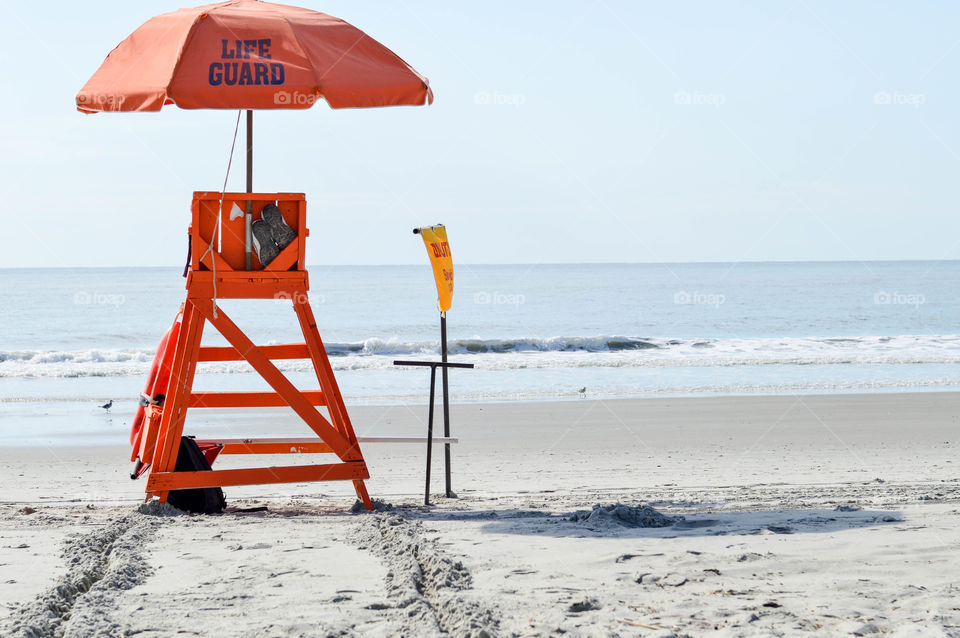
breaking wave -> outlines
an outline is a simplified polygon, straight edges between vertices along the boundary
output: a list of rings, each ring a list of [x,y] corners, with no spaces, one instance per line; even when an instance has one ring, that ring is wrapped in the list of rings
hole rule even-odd
[[[675,367],[874,364],[960,364],[960,335],[916,335],[848,337],[672,339],[598,335],[593,336],[499,339],[458,339],[450,342],[449,353],[475,363],[478,368],[494,369],[616,367]],[[142,376],[148,371],[154,355],[154,349],[91,349],[87,350],[32,350],[0,351],[0,377],[91,377]],[[335,370],[381,369],[391,367],[394,357],[429,357],[438,355],[439,343],[431,341],[401,341],[393,339],[372,338],[359,342],[326,344]],[[201,363],[197,373],[229,374],[251,372],[246,362]],[[279,361],[277,366],[286,371],[309,371],[309,361]]]

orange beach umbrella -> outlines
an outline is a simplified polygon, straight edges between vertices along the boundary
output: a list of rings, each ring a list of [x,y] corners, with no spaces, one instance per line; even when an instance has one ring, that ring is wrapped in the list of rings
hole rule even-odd
[[[75,98],[78,110],[87,113],[114,111],[158,111],[167,103],[184,108],[247,109],[247,192],[252,192],[252,109],[305,109],[322,98],[333,108],[421,105],[434,101],[428,80],[390,50],[349,23],[322,13],[297,7],[252,0],[233,0],[180,10],[151,18],[124,40],[113,50]],[[248,210],[248,260],[250,247]]]
[[[345,21],[308,9],[253,0],[232,0],[225,2],[180,10],[151,18],[117,46],[76,96],[77,108],[85,112],[110,111],[155,111],[172,102],[182,108],[256,109],[307,108],[322,96],[332,108],[419,105],[433,101],[428,81],[389,49]]]

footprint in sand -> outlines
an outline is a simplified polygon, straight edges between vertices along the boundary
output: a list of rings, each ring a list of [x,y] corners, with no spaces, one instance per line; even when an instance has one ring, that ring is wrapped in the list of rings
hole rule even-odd
[[[791,534],[795,531],[790,526],[784,526],[769,525],[765,529],[773,533],[778,534]]]
[[[774,555],[768,552],[766,555],[753,552],[749,552],[740,555],[737,559],[737,562],[751,562],[769,558]]]
[[[649,573],[641,574],[634,582],[645,585],[656,585],[660,587],[680,587],[688,582],[688,578],[679,574],[671,572],[664,576]]]
[[[521,569],[515,569],[508,573],[506,577],[507,578],[514,575],[526,575],[538,573],[535,571],[537,570],[525,569],[519,568]]]
[[[646,554],[623,554],[616,558],[615,561],[617,563],[622,563],[637,557],[661,557],[666,555],[663,553],[650,553]]]
[[[699,520],[682,520],[674,524],[674,529],[695,529],[699,528],[712,527],[720,524],[720,521],[715,519],[703,519]]]
[[[593,598],[589,598],[572,604],[568,607],[568,611],[572,613],[580,613],[600,609],[602,606],[598,600]]]

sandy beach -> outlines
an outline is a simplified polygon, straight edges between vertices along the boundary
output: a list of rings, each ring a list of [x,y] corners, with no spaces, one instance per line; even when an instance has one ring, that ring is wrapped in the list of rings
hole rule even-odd
[[[454,487],[459,499],[442,498],[442,454],[435,454],[433,506],[422,507],[424,449],[420,445],[370,444],[364,450],[373,475],[368,485],[380,511],[355,513],[349,485],[313,484],[227,488],[229,512],[212,516],[180,515],[166,507],[139,508],[143,484],[129,480],[122,431],[116,447],[4,449],[0,515],[0,624],[5,635],[58,636],[566,635],[583,636],[895,635],[960,636],[960,610],[954,557],[960,540],[957,424],[960,394],[918,393],[476,404],[454,406]],[[408,407],[360,407],[351,411],[359,435],[409,434],[423,430],[425,410]]]

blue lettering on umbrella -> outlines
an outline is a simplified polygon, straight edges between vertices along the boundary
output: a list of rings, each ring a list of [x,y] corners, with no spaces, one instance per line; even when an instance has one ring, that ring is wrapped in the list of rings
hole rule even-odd
[[[208,81],[211,86],[217,86],[223,83],[223,64],[219,62],[215,62],[210,64]]]
[[[250,63],[243,63],[239,65],[240,67],[239,81],[238,84],[243,85],[249,85],[253,84],[253,75]]]
[[[222,40],[221,59],[232,59],[236,57],[233,50],[228,50],[228,40]]]
[[[285,70],[283,65],[278,63],[270,63],[270,85],[280,85],[284,83],[285,79]]]
[[[224,66],[224,83],[229,86],[233,86],[237,83],[238,67],[238,63],[234,62],[235,63],[226,63]]]
[[[258,40],[258,56],[262,59],[271,59],[271,55],[269,51],[269,47],[271,44],[271,39],[267,38]]]
[[[254,63],[255,75],[254,84],[259,85],[269,85],[269,76],[268,65],[265,63]]]
[[[218,62],[210,63],[208,74],[208,82],[211,86],[258,85],[282,85],[285,81],[285,68],[283,64],[275,62]],[[270,48],[273,41],[269,38],[243,40],[221,40],[220,59],[225,60],[273,60]]]

